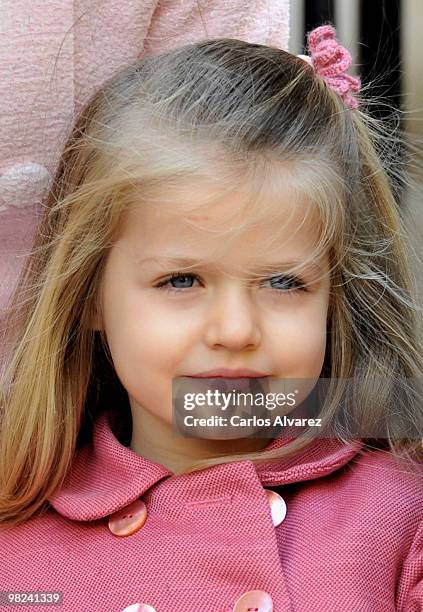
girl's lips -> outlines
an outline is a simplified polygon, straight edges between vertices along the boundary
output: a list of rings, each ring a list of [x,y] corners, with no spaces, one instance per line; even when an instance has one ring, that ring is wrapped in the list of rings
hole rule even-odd
[[[263,392],[263,386],[258,377],[230,377],[214,376],[208,377],[192,377],[198,380],[198,383],[193,383],[193,387],[197,393],[200,392],[215,391],[231,393],[233,391],[253,393]]]
[[[224,368],[219,368],[213,370],[205,371],[194,375],[190,375],[189,377],[196,378],[212,378],[210,377],[219,378],[218,377],[231,379],[234,378],[252,378],[265,377],[270,375],[264,373],[252,370],[246,369],[237,369],[233,370]]]

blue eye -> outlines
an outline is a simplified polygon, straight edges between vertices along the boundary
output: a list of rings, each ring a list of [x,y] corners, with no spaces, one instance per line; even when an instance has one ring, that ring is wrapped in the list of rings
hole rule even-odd
[[[174,290],[178,291],[182,289],[188,289],[192,287],[189,284],[189,279],[187,283],[187,279],[193,278],[198,280],[198,275],[179,273],[175,273],[163,281],[162,281],[156,286],[162,289],[162,287],[168,290]],[[180,281],[183,280],[182,286],[176,287],[168,287],[167,285],[176,281]]]
[[[162,290],[173,293],[184,293],[184,290],[193,288],[191,283],[190,285],[190,279],[200,280],[198,276],[194,274],[182,273],[173,273],[173,274],[156,285],[156,287]],[[173,282],[181,281],[181,285],[177,287],[173,286]]]
[[[196,274],[180,273],[174,273],[156,285],[156,287],[174,293],[182,293],[185,289],[189,289],[193,288],[191,279],[194,279],[200,282],[199,278]],[[298,277],[286,275],[278,275],[265,280],[272,282],[277,278],[276,282],[280,284],[279,288],[270,287],[271,290],[279,294],[292,294],[301,291],[307,292],[308,291],[303,282]],[[176,287],[171,284],[177,281],[181,281],[182,286]]]
[[[279,291],[284,288],[290,292],[300,290],[306,290],[301,280],[293,276],[288,276],[280,275],[269,279],[272,283],[273,279],[284,279],[275,281],[281,285],[279,289],[272,286],[272,289]],[[283,291],[286,292],[288,291]]]

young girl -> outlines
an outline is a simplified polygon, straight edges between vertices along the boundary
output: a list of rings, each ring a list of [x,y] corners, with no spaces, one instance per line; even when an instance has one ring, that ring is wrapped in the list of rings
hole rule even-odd
[[[412,387],[423,372],[422,350],[417,337],[415,297],[403,226],[395,199],[395,180],[400,174],[378,155],[394,138],[359,105],[359,80],[346,73],[352,57],[337,42],[330,24],[309,33],[309,56],[297,57],[279,49],[230,39],[207,40],[139,61],[113,77],[87,104],[68,139],[32,250],[18,284],[7,322],[7,356],[1,380],[0,527],[2,605],[43,611],[60,604],[63,611],[226,612],[423,611],[423,513],[421,447],[422,403]],[[230,435],[226,438],[177,436],[172,430],[172,382],[180,377],[215,378],[331,379],[330,387],[318,410],[324,426],[331,428],[292,438]]]

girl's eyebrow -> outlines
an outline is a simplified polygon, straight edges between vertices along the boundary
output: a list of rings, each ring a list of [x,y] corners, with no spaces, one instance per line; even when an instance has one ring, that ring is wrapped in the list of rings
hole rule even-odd
[[[156,255],[137,260],[137,264],[141,265],[151,263],[157,264],[162,268],[176,268],[180,269],[189,268],[199,268],[200,266],[204,266],[204,261],[185,257],[173,257],[160,255]],[[305,262],[300,259],[293,260],[261,262],[253,266],[253,270],[275,270],[299,266],[308,271],[318,273],[323,273],[323,268],[316,260],[312,260]]]

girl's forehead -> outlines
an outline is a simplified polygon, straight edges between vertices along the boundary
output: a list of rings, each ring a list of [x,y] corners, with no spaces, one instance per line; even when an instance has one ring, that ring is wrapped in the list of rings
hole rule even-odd
[[[257,189],[240,185],[239,187],[226,192],[194,181],[192,185],[175,188],[164,194],[157,193],[153,198],[144,198],[139,202],[134,202],[127,214],[126,230],[144,237],[154,235],[171,234],[175,236],[179,233],[202,233],[208,235],[214,232],[218,235],[228,235],[232,231],[239,235],[243,232],[248,233],[253,228],[257,231],[273,235],[280,231],[291,234],[295,228],[301,228],[302,232],[317,229],[318,221],[317,209],[304,194],[300,194],[292,189],[286,184],[282,189],[276,189],[269,184]]]
[[[194,188],[189,194],[176,194],[172,203],[159,201],[137,203],[129,210],[122,238],[138,260],[148,257],[167,255],[171,257],[181,256],[189,258],[195,256],[213,261],[229,258],[233,263],[247,263],[263,256],[282,255],[295,259],[308,259],[320,237],[314,208],[305,200],[293,197],[290,193],[280,194],[275,198],[255,197],[254,191],[247,196],[241,191],[231,193],[223,197],[211,192],[199,195],[199,190]]]

